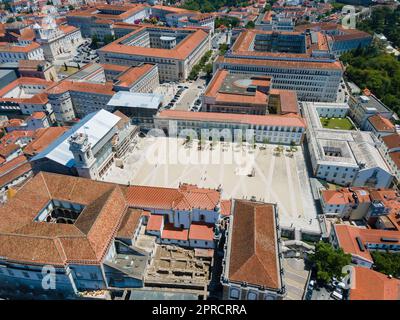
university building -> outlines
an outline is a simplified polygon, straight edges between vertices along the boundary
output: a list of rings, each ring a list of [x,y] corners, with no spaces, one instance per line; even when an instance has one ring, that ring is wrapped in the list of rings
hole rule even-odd
[[[103,109],[113,112],[116,107],[108,103],[116,93],[122,91],[143,93],[151,93],[159,84],[159,76],[157,64],[142,64],[131,67],[127,66],[125,67],[109,65],[88,65],[80,71],[69,77],[51,86],[46,92],[57,122],[62,123],[73,123],[77,118],[81,118],[93,112]]]
[[[154,117],[154,127],[164,131],[167,135],[183,137],[190,136],[194,130],[199,140],[203,135],[207,139],[215,139],[219,140],[232,141],[237,138],[261,143],[301,144],[304,138],[306,127],[304,119],[297,115],[290,114],[286,115],[251,115],[220,113],[206,112],[198,112],[167,110],[163,110]]]
[[[42,22],[41,24],[36,23],[33,27],[36,42],[39,43],[43,51],[44,58],[49,61],[53,61],[58,58],[62,57],[64,58],[71,57],[74,53],[75,49],[83,42],[83,38],[79,29],[73,26],[62,25],[58,27],[54,18],[48,15]]]
[[[138,128],[130,124],[130,119],[119,112],[113,114],[104,110],[100,110],[86,116],[70,129],[54,141],[44,150],[31,159],[35,171],[45,171],[78,176],[99,180],[115,161],[123,156],[126,152],[130,143],[132,143],[135,136],[138,132]]]
[[[29,297],[39,299],[71,299],[85,297],[85,292],[104,290],[117,291],[127,289],[139,290],[143,288],[154,290],[161,287],[179,288],[194,291],[194,287],[205,289],[209,279],[200,284],[183,283],[187,280],[168,285],[168,277],[158,277],[154,280],[153,271],[157,252],[166,248],[165,244],[175,244],[174,253],[186,247],[193,248],[191,252],[196,252],[196,263],[202,263],[198,255],[213,254],[215,223],[221,219],[220,191],[200,188],[193,185],[181,185],[178,189],[120,185],[76,177],[45,172],[39,172],[0,208],[0,213],[6,219],[0,226],[0,290],[3,296]],[[50,272],[55,272],[55,289],[44,290],[42,279],[46,267],[51,266]],[[159,237],[148,236],[160,218],[163,222]],[[143,237],[155,239],[148,245],[139,242]]]
[[[271,204],[238,199],[234,200],[233,213],[229,218],[229,224],[226,233],[226,242],[224,248],[223,270],[221,277],[221,283],[223,287],[223,299],[228,300],[280,300],[285,297],[286,291],[283,278],[282,253],[279,222],[277,209],[276,205]]]
[[[376,141],[372,133],[360,131],[323,128],[320,118],[320,112],[327,109],[334,109],[334,103],[322,108],[317,107],[325,103],[303,102],[303,110],[307,124],[307,140],[313,169],[313,173],[317,178],[325,180],[329,182],[344,186],[365,186],[373,188],[386,188],[390,186],[393,177],[389,168],[376,147]],[[343,110],[342,104],[338,104],[340,110],[334,113],[337,114]]]
[[[105,46],[98,50],[101,64],[116,64],[126,66],[135,66],[142,63],[150,63],[157,64],[160,81],[182,81],[187,78],[192,68],[210,48],[209,34],[200,29],[180,28],[169,28],[154,26],[144,26]]]
[[[299,109],[296,91],[273,89],[272,80],[269,76],[254,75],[247,73],[236,73],[226,70],[218,70],[214,75],[202,97],[203,106],[201,111],[252,114],[263,115],[271,113],[276,114],[299,113]]]
[[[300,101],[316,101],[335,102],[340,82],[343,72],[343,65],[330,52],[326,37],[321,33],[314,32],[310,33],[302,32],[281,32],[254,30],[248,30],[242,32],[237,38],[232,47],[224,56],[219,56],[214,63],[214,72],[219,69],[226,69],[234,72],[258,74],[272,76],[274,89],[295,90]]]

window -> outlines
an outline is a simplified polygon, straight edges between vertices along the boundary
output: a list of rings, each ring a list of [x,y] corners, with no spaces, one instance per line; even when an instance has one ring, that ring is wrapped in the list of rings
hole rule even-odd
[[[239,290],[237,289],[231,289],[230,292],[230,298],[233,299],[239,299]]]
[[[257,294],[254,292],[249,292],[248,295],[248,300],[256,300],[257,298]]]
[[[98,273],[90,273],[90,276],[91,280],[97,280],[98,279],[97,274]]]

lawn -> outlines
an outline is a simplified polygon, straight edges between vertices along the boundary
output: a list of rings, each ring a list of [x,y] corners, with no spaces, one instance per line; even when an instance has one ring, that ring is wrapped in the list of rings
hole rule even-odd
[[[321,117],[320,119],[321,123],[324,128],[334,129],[349,130],[354,130],[354,127],[351,121],[347,118],[327,118]]]

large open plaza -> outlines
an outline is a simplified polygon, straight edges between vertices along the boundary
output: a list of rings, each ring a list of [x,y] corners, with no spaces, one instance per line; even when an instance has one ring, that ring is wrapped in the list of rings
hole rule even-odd
[[[126,157],[123,168],[113,165],[103,178],[106,181],[124,184],[132,184],[169,187],[176,187],[181,183],[188,183],[208,188],[222,188],[222,195],[223,199],[238,198],[255,199],[267,202],[278,203],[281,225],[288,228],[299,228],[312,231],[319,232],[319,226],[316,216],[316,210],[312,196],[305,161],[301,147],[297,147],[291,151],[289,146],[281,146],[270,144],[256,144],[256,148],[252,145],[244,143],[214,142],[208,141],[200,145],[197,140],[187,143],[182,139],[160,137],[154,138],[146,137],[139,140]]]

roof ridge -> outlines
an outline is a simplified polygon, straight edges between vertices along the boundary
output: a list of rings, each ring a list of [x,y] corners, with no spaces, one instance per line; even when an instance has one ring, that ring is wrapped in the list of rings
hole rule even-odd
[[[43,181],[48,194],[51,199],[52,197],[51,193],[47,185],[46,178],[45,180],[44,173],[42,171],[38,173],[41,175]]]

